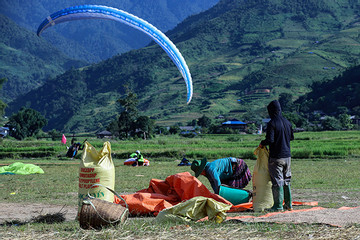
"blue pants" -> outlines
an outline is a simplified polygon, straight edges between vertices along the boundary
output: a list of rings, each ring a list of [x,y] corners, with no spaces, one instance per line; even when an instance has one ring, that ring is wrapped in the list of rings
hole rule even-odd
[[[291,180],[291,157],[287,158],[281,158],[279,159],[270,157],[269,160],[268,166],[271,179],[272,183],[274,187],[282,187],[285,185],[289,185]]]

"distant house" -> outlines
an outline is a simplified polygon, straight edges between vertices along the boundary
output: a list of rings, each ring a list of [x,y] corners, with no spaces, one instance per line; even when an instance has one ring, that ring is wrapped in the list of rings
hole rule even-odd
[[[9,128],[7,127],[0,127],[0,137],[2,138],[6,137],[9,133]]]
[[[216,119],[224,119],[226,118],[222,115],[219,115],[214,118]]]
[[[360,127],[360,118],[355,116],[352,116],[350,117],[352,124],[357,125],[359,125]]]
[[[105,138],[111,138],[112,137],[112,133],[108,131],[104,130],[106,131],[102,131],[96,134],[97,136],[97,138],[102,138],[100,139]]]
[[[236,119],[233,119],[222,123],[223,128],[224,127],[228,127],[228,128],[244,130],[246,129],[247,123],[240,121]]]
[[[256,89],[251,91],[246,91],[245,94],[248,95],[260,93],[266,94],[271,93],[271,89],[265,88],[258,88],[260,89]]]
[[[180,134],[193,134],[197,135],[197,134],[201,133],[200,128],[201,127],[187,126],[181,126],[179,127],[181,131]]]

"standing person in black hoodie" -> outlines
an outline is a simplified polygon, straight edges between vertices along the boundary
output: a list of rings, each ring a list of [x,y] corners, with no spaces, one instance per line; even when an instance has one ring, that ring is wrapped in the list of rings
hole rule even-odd
[[[267,124],[266,135],[266,139],[260,142],[260,147],[269,145],[269,171],[272,183],[272,189],[274,204],[270,211],[283,211],[283,209],[292,210],[292,201],[290,185],[291,175],[291,154],[290,143],[294,138],[292,126],[288,120],[282,116],[280,103],[276,100],[273,100],[267,107],[268,112],[271,119]],[[283,208],[283,201],[285,201],[285,204]]]

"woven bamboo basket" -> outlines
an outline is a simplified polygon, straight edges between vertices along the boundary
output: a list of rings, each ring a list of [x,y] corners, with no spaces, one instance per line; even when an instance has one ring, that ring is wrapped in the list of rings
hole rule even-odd
[[[128,206],[124,199],[115,192],[107,187],[103,186],[116,195],[124,202],[126,207],[122,206],[121,204],[117,204],[113,203],[100,199],[95,198],[89,195],[84,199],[81,209],[79,219],[80,227],[84,229],[95,229],[99,230],[103,228],[111,225],[115,225],[125,223],[128,217],[129,213]],[[102,186],[103,185],[97,184],[96,185]]]

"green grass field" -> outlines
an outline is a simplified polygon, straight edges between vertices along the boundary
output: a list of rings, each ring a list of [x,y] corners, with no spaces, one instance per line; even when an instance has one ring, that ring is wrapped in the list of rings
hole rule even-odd
[[[251,224],[228,222],[219,225],[210,222],[192,223],[187,226],[174,223],[158,224],[150,217],[143,218],[130,218],[125,224],[100,231],[87,231],[80,229],[77,220],[51,224],[31,222],[23,224],[0,224],[0,235],[4,239],[131,239],[167,239],[172,238],[205,239],[237,239],[241,238],[252,239],[316,239],[326,235],[330,239],[356,239],[360,234],[360,226],[356,224],[352,226],[340,229],[324,225],[259,223]],[[360,191],[359,171],[360,167],[360,132],[355,131],[347,132],[305,132],[294,135],[296,139],[292,144],[293,157],[292,164],[292,179],[293,201],[318,201],[320,207],[337,208],[342,206],[359,207]],[[231,156],[243,158],[252,170],[256,161],[253,152],[264,136],[252,135],[205,135],[190,139],[173,136],[157,137],[147,141],[111,141],[112,151],[116,174],[115,181],[115,190],[121,194],[132,193],[148,187],[150,180],[154,178],[163,180],[170,175],[187,171],[191,172],[190,167],[178,167],[177,165],[184,154],[190,160],[206,157],[210,160]],[[59,142],[40,140],[16,141],[4,139],[1,143],[0,153],[2,166],[16,162],[33,163],[41,167],[45,173],[36,175],[0,175],[0,203],[49,204],[63,205],[76,207],[77,203],[79,155],[74,161],[64,157],[65,147]],[[150,167],[133,168],[122,164],[128,155],[138,149],[151,161]],[[102,146],[104,141],[90,138],[87,140],[99,150]],[[210,189],[210,185],[206,178],[202,176],[198,178]],[[38,156],[25,155],[32,152],[37,152]],[[252,190],[252,184],[248,184],[247,189]],[[235,213],[247,215],[258,213]],[[47,152],[41,156],[41,152]]]

